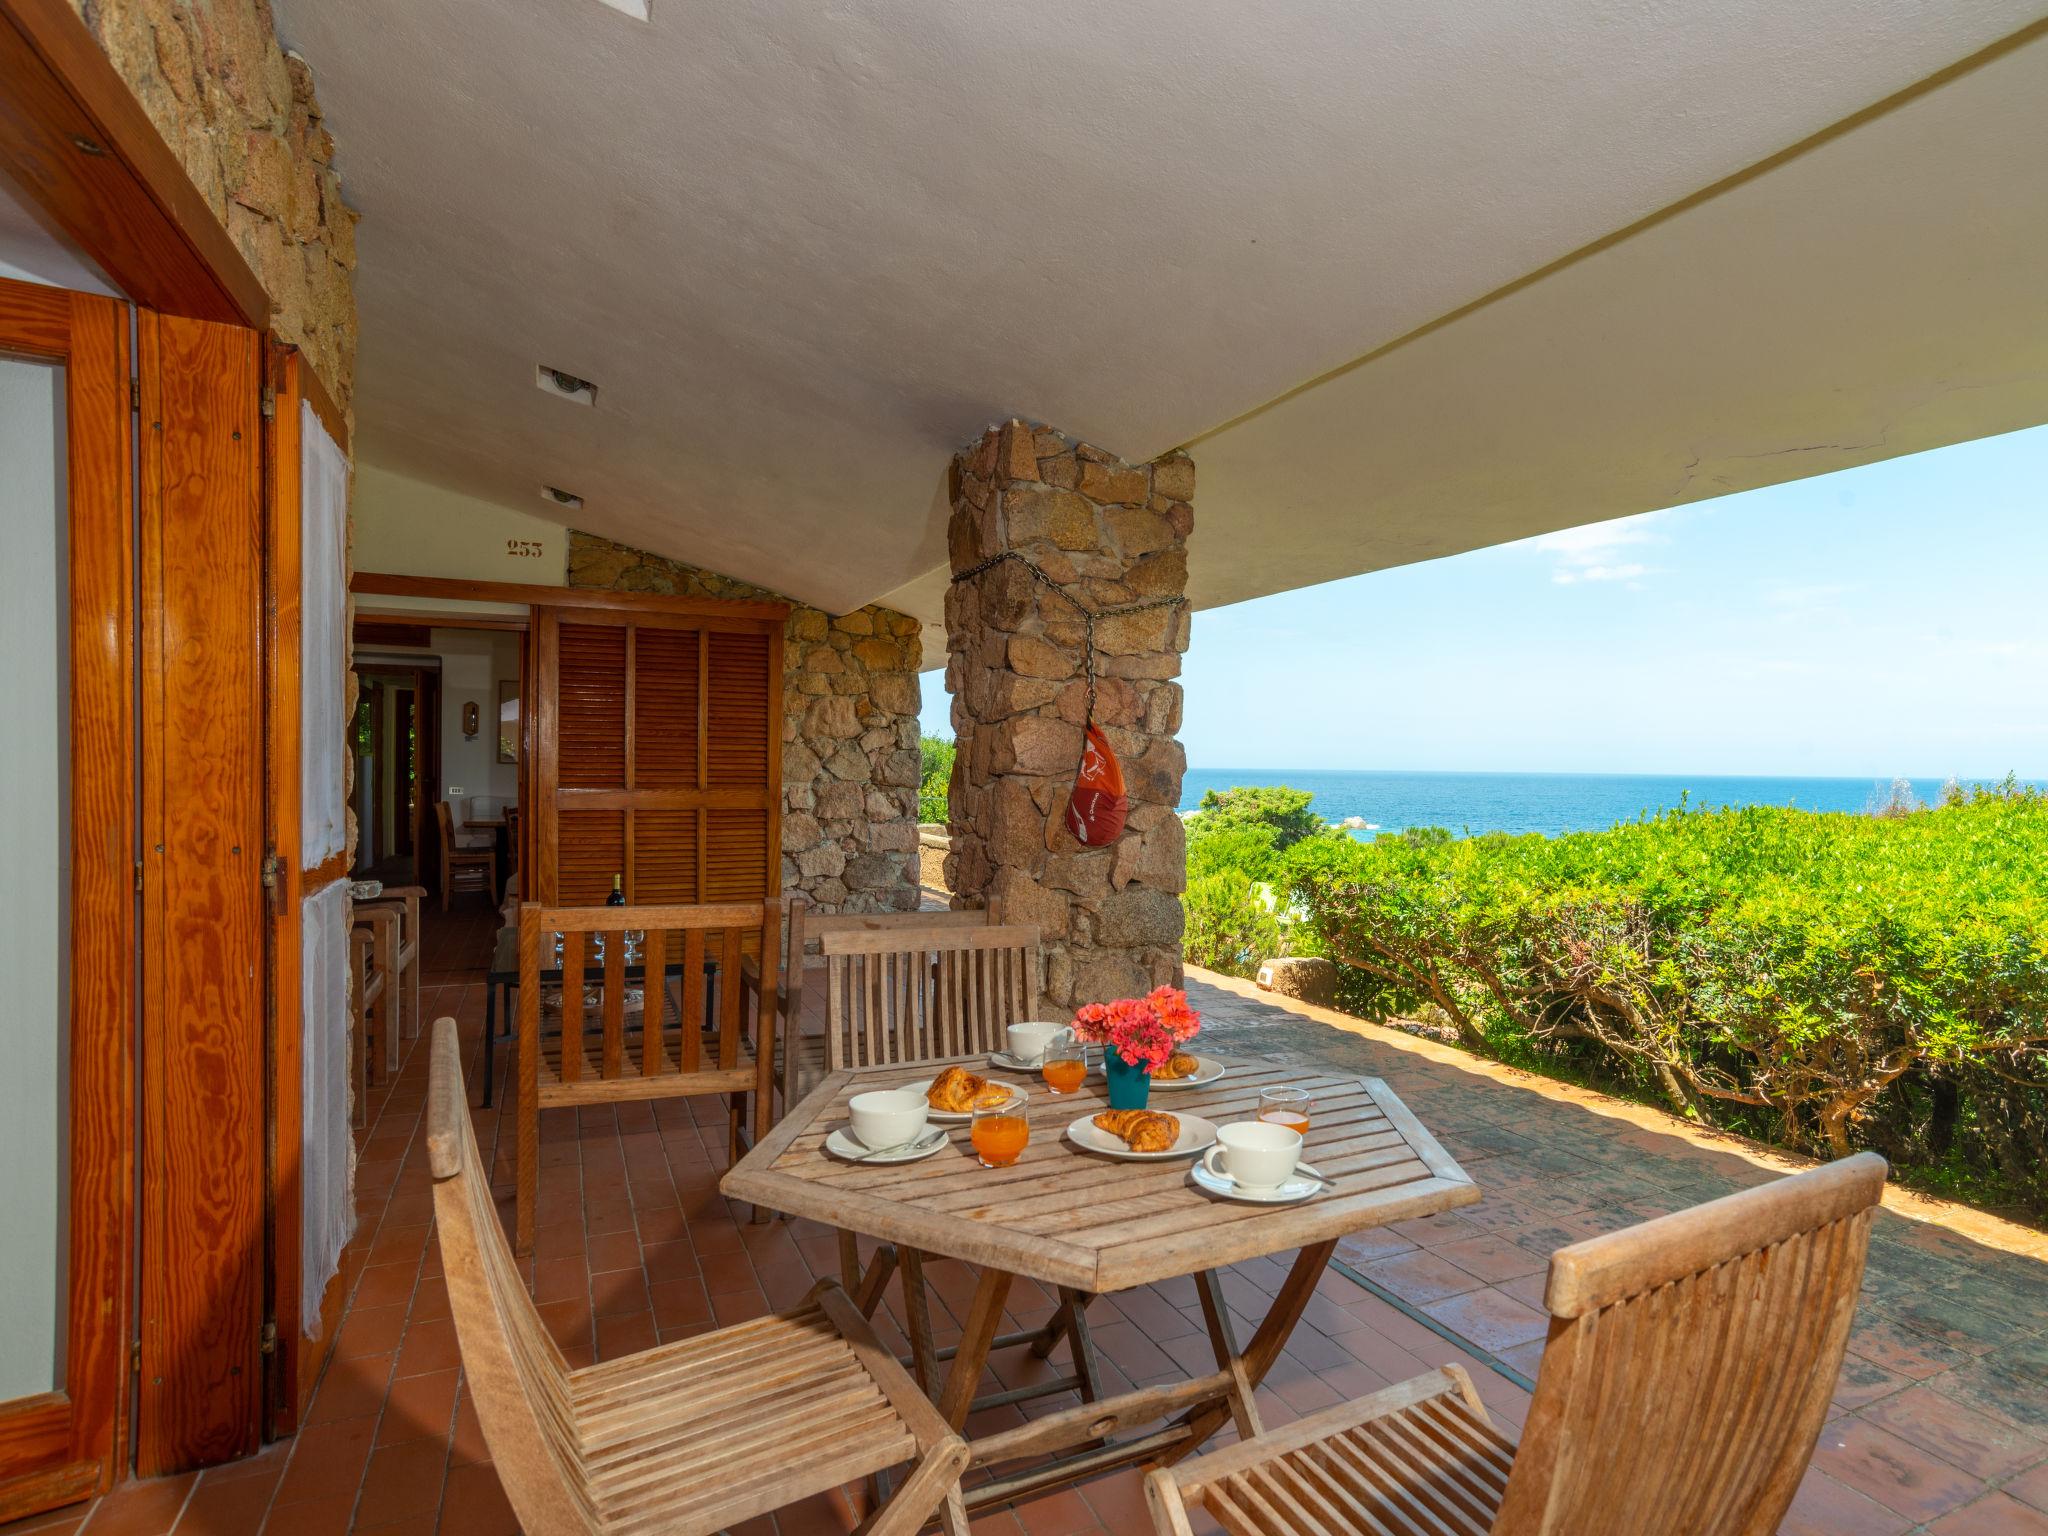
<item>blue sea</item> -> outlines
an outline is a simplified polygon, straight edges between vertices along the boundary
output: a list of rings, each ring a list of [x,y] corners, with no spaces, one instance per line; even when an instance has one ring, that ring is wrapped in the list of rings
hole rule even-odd
[[[1285,785],[1314,793],[1313,808],[1331,823],[1359,817],[1368,825],[1357,836],[1418,826],[1442,826],[1457,834],[1493,832],[1557,834],[1600,829],[1679,806],[1682,797],[1692,807],[1776,805],[1823,811],[1862,812],[1890,797],[1889,779],[1780,777],[1189,768],[1185,775],[1182,810],[1196,809],[1205,791],[1245,785]],[[1914,779],[1913,790],[1925,804],[1937,801],[1944,781]]]

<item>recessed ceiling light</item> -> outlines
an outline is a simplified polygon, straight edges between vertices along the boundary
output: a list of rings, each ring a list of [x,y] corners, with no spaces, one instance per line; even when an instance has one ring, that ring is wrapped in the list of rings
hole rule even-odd
[[[603,4],[630,17],[644,22],[649,20],[650,0],[600,0]]]
[[[597,393],[597,386],[590,381],[563,370],[540,364],[536,371],[536,386],[544,392],[580,405],[593,406]]]
[[[553,486],[543,486],[541,492],[543,499],[555,505],[571,510],[580,509],[584,504],[581,496]]]

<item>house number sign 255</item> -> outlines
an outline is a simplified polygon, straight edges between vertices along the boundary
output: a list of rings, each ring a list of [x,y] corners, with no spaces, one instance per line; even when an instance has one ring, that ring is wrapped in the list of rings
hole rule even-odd
[[[508,538],[506,545],[508,557],[539,558],[543,555],[543,542],[539,540]]]

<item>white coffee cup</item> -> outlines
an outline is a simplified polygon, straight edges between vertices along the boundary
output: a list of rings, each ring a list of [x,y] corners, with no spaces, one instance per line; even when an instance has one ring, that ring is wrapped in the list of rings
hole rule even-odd
[[[1261,1121],[1228,1123],[1217,1130],[1217,1143],[1204,1156],[1204,1166],[1211,1175],[1228,1180],[1247,1192],[1262,1193],[1276,1189],[1295,1172],[1303,1143],[1301,1135],[1291,1128]]]
[[[855,1095],[848,1103],[852,1134],[862,1145],[872,1151],[898,1146],[910,1142],[922,1133],[927,1123],[928,1104],[924,1094],[909,1090],[882,1090]]]
[[[1013,1058],[1028,1065],[1038,1065],[1047,1050],[1058,1040],[1069,1033],[1069,1027],[1060,1023],[1033,1021],[1013,1024],[1007,1029],[1007,1043],[1009,1052]]]

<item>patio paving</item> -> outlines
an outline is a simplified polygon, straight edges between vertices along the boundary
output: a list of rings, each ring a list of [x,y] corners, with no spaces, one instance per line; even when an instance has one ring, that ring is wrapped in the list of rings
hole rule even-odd
[[[1453,1360],[1465,1364],[1510,1434],[1521,1426],[1529,1397],[1503,1370],[1533,1378],[1541,1358],[1543,1267],[1555,1246],[1778,1176],[1753,1158],[1705,1144],[1651,1111],[1606,1112],[1397,1038],[1196,978],[1191,986],[1214,1047],[1384,1076],[1486,1191],[1478,1206],[1347,1240],[1339,1256],[1368,1286],[1332,1267],[1259,1399],[1270,1426]],[[466,1395],[436,1247],[421,1125],[427,1054],[413,1043],[399,1078],[372,1093],[357,1177],[361,1227],[344,1260],[352,1294],[335,1353],[299,1435],[250,1460],[200,1474],[128,1484],[101,1501],[2,1527],[0,1534],[176,1536],[509,1536],[516,1529]],[[1885,1212],[1877,1221],[1865,1294],[1830,1422],[1785,1533],[2048,1534],[2048,1270],[2020,1232],[2010,1244]],[[545,1120],[542,1214],[531,1277],[544,1321],[574,1364],[612,1357],[786,1306],[838,1265],[832,1232],[810,1223],[746,1224],[716,1192],[726,1139],[722,1116],[704,1103],[558,1113]],[[1109,1391],[1212,1368],[1193,1285],[1186,1281],[1100,1299],[1090,1313]],[[423,1008],[459,1020],[472,1072],[481,1064],[482,972],[496,918],[473,902],[447,919],[429,915]],[[974,1530],[996,1536],[1149,1532],[1136,1472],[1127,1472],[976,1519]],[[1286,1271],[1263,1259],[1229,1271],[1224,1290],[1242,1329],[1253,1325]],[[844,1504],[824,1498],[736,1529],[735,1536],[845,1531]],[[965,1265],[932,1264],[935,1333],[950,1343],[974,1283]],[[991,1362],[1006,1387],[1062,1369],[1017,1348]],[[477,1125],[510,1195],[508,1123],[484,1111]],[[1021,1281],[1008,1310],[1019,1327],[1050,1316],[1053,1298]],[[1016,1407],[977,1416],[976,1432],[1019,1421]]]

